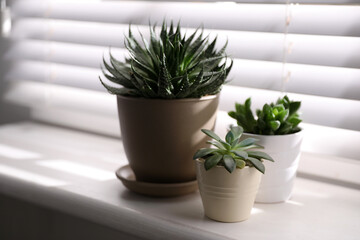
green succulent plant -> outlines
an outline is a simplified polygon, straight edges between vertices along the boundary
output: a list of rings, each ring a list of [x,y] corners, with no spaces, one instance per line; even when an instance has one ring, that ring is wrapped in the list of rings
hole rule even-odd
[[[246,166],[254,167],[262,173],[265,173],[265,167],[263,163],[262,164],[262,159],[272,161],[274,161],[269,155],[264,152],[260,151],[252,151],[254,149],[264,148],[256,143],[257,139],[253,138],[247,138],[241,141],[240,142],[240,138],[243,132],[243,128],[239,126],[231,126],[230,131],[226,135],[224,142],[220,137],[210,130],[202,129],[201,131],[211,138],[213,139],[207,142],[216,148],[203,148],[197,151],[193,157],[194,160],[200,158],[205,159],[204,166],[207,171],[217,165],[224,166],[227,171],[231,173],[237,168],[243,169]]]
[[[256,110],[257,119],[255,119],[253,113],[251,109],[251,98],[247,99],[244,104],[235,103],[235,111],[228,112],[229,116],[237,120],[237,124],[242,127],[246,133],[250,133],[264,135],[279,135],[290,134],[298,132],[302,129],[298,127],[301,120],[297,111],[300,109],[301,103],[300,101],[290,101],[287,95],[282,98],[278,99],[276,103],[265,104],[261,111],[260,109]]]
[[[187,37],[181,33],[180,21],[175,28],[172,21],[169,29],[164,19],[160,33],[156,32],[156,25],[149,26],[150,36],[149,42],[145,39],[141,33],[142,42],[138,42],[133,35],[130,26],[128,36],[125,36],[125,45],[129,53],[129,57],[123,62],[114,58],[110,51],[110,61],[108,64],[103,58],[103,65],[102,70],[105,77],[119,87],[114,87],[107,84],[100,78],[102,84],[111,94],[150,98],[172,99],[185,98],[198,98],[207,95],[213,95],[219,92],[227,77],[232,66],[233,60],[229,65],[225,51],[227,43],[218,51],[215,48],[217,37],[210,42],[208,36],[203,37],[203,30],[197,29],[194,33]]]

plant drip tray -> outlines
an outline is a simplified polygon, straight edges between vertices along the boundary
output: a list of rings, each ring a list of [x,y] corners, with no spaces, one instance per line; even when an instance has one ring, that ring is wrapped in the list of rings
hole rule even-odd
[[[196,180],[191,181],[187,182],[175,183],[155,183],[139,181],[136,180],[135,175],[133,171],[128,164],[116,170],[116,175],[119,180],[120,179],[125,187],[134,192],[144,195],[155,197],[172,197],[179,196],[191,193],[198,189],[198,185]]]

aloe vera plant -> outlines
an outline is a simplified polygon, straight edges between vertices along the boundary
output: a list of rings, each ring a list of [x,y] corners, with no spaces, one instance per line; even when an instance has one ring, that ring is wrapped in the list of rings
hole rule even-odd
[[[257,119],[256,120],[251,109],[251,98],[247,99],[244,104],[235,103],[235,111],[231,111],[227,114],[231,117],[237,120],[237,124],[242,127],[246,133],[250,133],[264,135],[279,135],[290,134],[298,132],[302,129],[297,126],[302,121],[299,117],[298,110],[300,109],[301,103],[300,101],[291,101],[287,95],[282,98],[278,99],[276,103],[265,104],[261,111],[260,109],[256,110]]]
[[[113,57],[110,51],[110,62],[108,63],[103,58],[103,74],[108,80],[117,85],[117,87],[110,86],[100,78],[102,84],[112,94],[138,97],[170,99],[187,98],[198,98],[207,95],[213,95],[219,92],[227,77],[232,66],[232,59],[230,65],[225,53],[226,43],[218,52],[215,48],[217,37],[210,42],[208,36],[203,37],[203,31],[198,29],[188,37],[181,33],[180,21],[175,28],[172,22],[169,29],[164,19],[160,32],[156,32],[156,25],[149,26],[150,38],[148,42],[140,32],[142,41],[140,42],[133,36],[130,25],[128,36],[125,37],[125,45],[129,53],[129,57],[122,62]]]
[[[207,142],[216,148],[203,148],[197,151],[193,157],[193,159],[201,158],[205,160],[204,165],[205,169],[208,170],[216,166],[217,165],[224,166],[227,171],[231,173],[237,168],[243,169],[246,166],[254,167],[262,173],[265,173],[265,167],[263,163],[262,164],[262,159],[271,161],[275,161],[266,153],[261,151],[254,151],[254,149],[264,148],[256,143],[257,139],[253,138],[247,138],[241,141],[240,142],[240,138],[243,132],[243,128],[239,126],[231,126],[230,131],[226,135],[224,142],[220,137],[210,130],[202,129],[201,131],[211,138],[213,139]]]

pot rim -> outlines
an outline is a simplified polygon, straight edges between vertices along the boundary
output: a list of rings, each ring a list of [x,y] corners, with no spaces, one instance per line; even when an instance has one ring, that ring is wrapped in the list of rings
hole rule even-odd
[[[133,97],[121,95],[116,95],[117,98],[129,100],[134,101],[155,101],[153,102],[160,101],[164,102],[167,101],[186,102],[205,101],[211,100],[217,98],[218,98],[220,93],[219,93],[215,95],[207,95],[200,98],[189,98],[171,99],[152,98],[137,97]]]
[[[252,136],[257,137],[257,136],[265,138],[286,138],[286,137],[302,135],[303,133],[303,129],[301,129],[301,130],[295,133],[280,135],[266,135],[250,133],[244,132],[243,135],[245,134],[249,136]]]
[[[204,163],[204,159],[200,158],[199,158],[195,160],[197,163],[202,164]],[[235,171],[239,170],[240,171],[244,169],[253,168],[255,169],[255,167],[245,166],[245,167],[241,169],[237,168],[236,167]],[[219,168],[224,168],[226,171],[225,167],[217,165],[214,167]]]

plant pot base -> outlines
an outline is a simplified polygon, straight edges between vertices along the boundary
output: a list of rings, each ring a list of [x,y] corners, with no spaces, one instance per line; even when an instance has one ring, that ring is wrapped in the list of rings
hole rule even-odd
[[[270,196],[272,195],[265,196],[267,197],[262,197],[261,195],[256,197],[255,202],[256,203],[266,204],[270,204],[275,203],[273,204],[279,203],[283,203],[291,199],[291,195],[285,196],[281,196],[281,194],[279,194],[272,197]]]
[[[205,214],[206,217],[210,219],[218,222],[229,223],[241,222],[249,219],[251,217],[249,216],[245,218],[241,218],[231,219],[228,217],[223,218],[213,217],[209,216]]]
[[[154,183],[139,181],[137,181],[133,172],[129,165],[127,165],[117,169],[116,174],[117,178],[121,180],[124,186],[131,191],[140,194],[153,197],[174,197],[189,194],[197,190],[198,188],[197,180],[179,183]]]
[[[249,219],[256,192],[252,195],[254,195],[249,202],[246,200],[250,197],[245,193],[240,195],[245,196],[245,197],[234,198],[220,197],[221,198],[209,196],[209,194],[202,191],[202,198],[204,209],[204,213],[207,218],[220,222],[224,222],[228,223],[235,222],[240,222]]]

